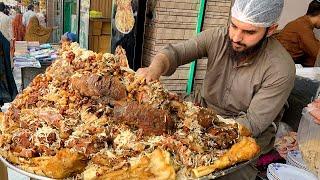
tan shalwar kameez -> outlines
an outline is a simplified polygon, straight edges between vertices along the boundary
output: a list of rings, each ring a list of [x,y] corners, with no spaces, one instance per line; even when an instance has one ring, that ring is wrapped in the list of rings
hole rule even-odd
[[[168,57],[169,62],[165,62],[166,70],[165,75],[172,75],[178,66],[189,63],[194,59],[199,59],[206,56],[208,60],[206,74],[203,84],[201,95],[201,104],[206,107],[211,108],[224,117],[233,118],[238,122],[251,130],[262,150],[264,154],[272,148],[275,134],[275,130],[271,123],[280,121],[286,101],[294,85],[295,73],[295,65],[290,55],[278,41],[272,37],[266,39],[263,43],[261,50],[253,57],[239,64],[233,59],[231,59],[228,49],[228,27],[217,27],[201,33],[196,37],[187,41],[176,44],[169,44],[160,51]],[[252,166],[248,166],[243,169],[224,178],[249,179],[254,179],[257,172]]]

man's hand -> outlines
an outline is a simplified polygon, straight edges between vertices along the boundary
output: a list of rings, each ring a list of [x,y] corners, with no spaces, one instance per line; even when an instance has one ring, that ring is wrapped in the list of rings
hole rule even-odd
[[[139,76],[145,78],[147,83],[150,82],[154,81],[159,80],[160,76],[166,71],[169,61],[169,60],[166,55],[159,53],[153,58],[152,62],[149,67],[145,68],[141,68],[137,70],[136,75],[137,76]]]
[[[151,67],[147,67],[145,68],[141,68],[137,70],[136,75],[137,76],[143,77],[145,78],[147,83],[150,82],[154,81],[159,80],[160,76],[161,76],[161,72],[157,72],[157,70],[152,70],[152,68]]]

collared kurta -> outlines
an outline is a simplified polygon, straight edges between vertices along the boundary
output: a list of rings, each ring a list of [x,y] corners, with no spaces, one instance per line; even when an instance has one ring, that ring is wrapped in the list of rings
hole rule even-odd
[[[287,50],[290,54],[295,62],[304,66],[309,67],[314,66],[319,50],[320,46],[320,42],[315,36],[313,31],[315,27],[312,24],[307,15],[305,15],[287,24],[276,37]]]
[[[201,93],[202,105],[213,109],[220,115],[233,118],[241,124],[247,127],[253,134],[256,137],[260,135],[276,120],[282,110],[293,87],[295,76],[295,65],[290,55],[277,40],[272,37],[266,39],[263,43],[261,50],[252,58],[239,64],[235,60],[231,58],[228,48],[228,27],[218,27],[204,31],[194,38],[177,44],[170,44],[163,48],[160,52],[166,55],[170,61],[166,63],[166,70],[165,75],[170,75],[174,73],[178,66],[189,63],[194,59],[199,59],[203,57],[208,57],[207,69]]]

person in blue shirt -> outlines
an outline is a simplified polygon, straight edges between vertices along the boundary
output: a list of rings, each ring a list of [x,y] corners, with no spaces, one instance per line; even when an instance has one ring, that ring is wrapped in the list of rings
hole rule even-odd
[[[61,36],[61,38],[60,43],[67,42],[77,42],[78,38],[76,34],[71,32],[67,32]]]

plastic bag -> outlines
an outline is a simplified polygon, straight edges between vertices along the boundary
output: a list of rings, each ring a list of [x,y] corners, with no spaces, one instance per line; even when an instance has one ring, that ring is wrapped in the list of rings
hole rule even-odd
[[[303,114],[299,125],[298,134],[298,138],[299,150],[301,151],[303,159],[305,162],[309,170],[318,176],[318,179],[320,179],[320,125],[316,123],[314,118],[309,112],[307,108],[303,109]]]
[[[287,153],[291,151],[299,149],[298,148],[297,137],[297,133],[295,132],[288,132],[288,133],[283,135],[278,138],[276,138],[274,146],[276,150],[277,150],[281,157],[284,157],[282,158],[287,159]]]
[[[281,122],[280,122],[277,129],[276,138],[279,138],[289,133],[290,132],[294,131],[293,130],[287,123]]]

